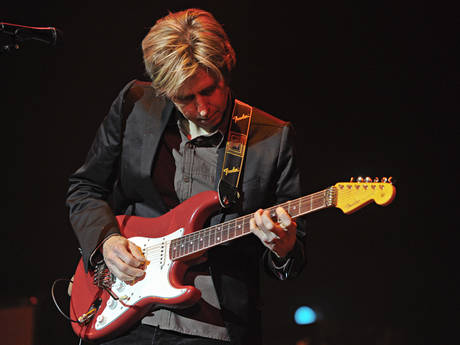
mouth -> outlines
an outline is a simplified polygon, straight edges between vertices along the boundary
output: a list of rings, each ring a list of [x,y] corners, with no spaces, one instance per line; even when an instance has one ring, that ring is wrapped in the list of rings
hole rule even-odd
[[[206,116],[206,118],[200,118],[198,119],[198,123],[203,127],[208,130],[213,129],[215,129],[220,122],[219,112],[215,112]]]

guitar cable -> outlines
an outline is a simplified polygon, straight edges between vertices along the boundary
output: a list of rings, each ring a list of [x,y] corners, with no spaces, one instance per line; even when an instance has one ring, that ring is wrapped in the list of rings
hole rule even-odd
[[[54,303],[59,312],[68,320],[72,322],[79,323],[81,322],[77,320],[74,320],[63,312],[62,310],[59,306],[56,300],[54,290],[57,283],[63,281],[70,283],[73,283],[73,279],[69,279],[61,278],[60,279],[56,279],[53,283],[51,289],[51,295]]]
[[[60,279],[56,279],[53,283],[51,289],[51,295],[54,303],[56,307],[60,313],[62,315],[68,320],[72,322],[78,323],[82,323],[81,322],[77,320],[73,320],[72,318],[65,314],[59,306],[56,300],[54,290],[57,283],[63,281],[73,284],[73,279],[69,279],[61,278]],[[83,338],[79,337],[79,341],[78,345],[82,345]]]

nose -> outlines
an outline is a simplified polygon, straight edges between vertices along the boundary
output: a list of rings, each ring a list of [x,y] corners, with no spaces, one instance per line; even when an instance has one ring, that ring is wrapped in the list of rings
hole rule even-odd
[[[201,96],[196,97],[196,107],[197,111],[201,117],[205,117],[208,113],[208,104],[203,96],[199,95]]]

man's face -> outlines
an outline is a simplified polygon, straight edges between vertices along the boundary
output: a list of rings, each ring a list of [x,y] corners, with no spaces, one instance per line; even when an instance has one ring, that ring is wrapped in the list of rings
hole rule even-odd
[[[178,91],[176,96],[171,99],[182,114],[189,120],[209,132],[214,131],[220,124],[223,118],[227,103],[229,89],[223,80],[217,80],[203,70],[203,69],[199,69],[194,75],[185,81]]]

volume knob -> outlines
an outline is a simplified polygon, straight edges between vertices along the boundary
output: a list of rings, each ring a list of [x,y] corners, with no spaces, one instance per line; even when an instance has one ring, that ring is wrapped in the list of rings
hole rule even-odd
[[[99,315],[96,320],[97,322],[97,323],[101,324],[104,323],[105,319],[103,315]]]

